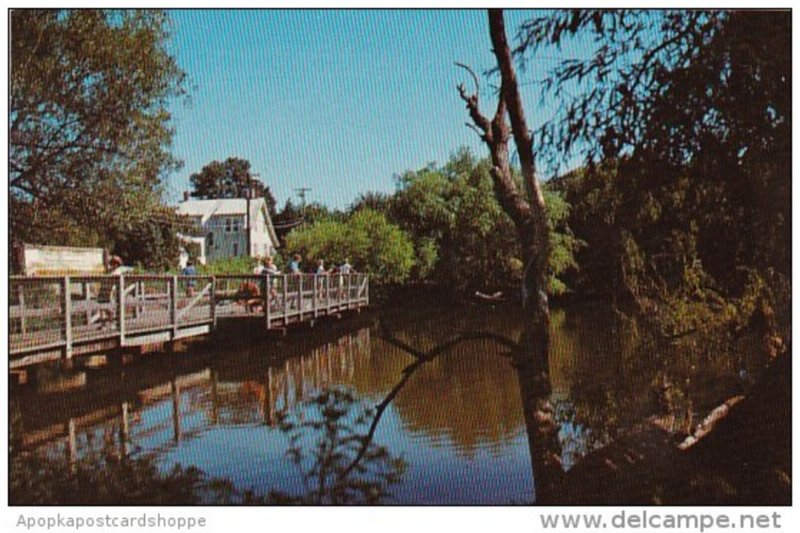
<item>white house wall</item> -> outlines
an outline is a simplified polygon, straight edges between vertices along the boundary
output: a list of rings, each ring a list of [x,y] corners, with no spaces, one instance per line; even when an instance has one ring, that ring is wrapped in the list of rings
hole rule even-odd
[[[198,222],[202,222],[202,228],[205,235],[205,249],[207,261],[212,261],[220,259],[247,255],[247,234],[244,209],[238,214],[230,212],[232,205],[225,200],[219,200],[212,204],[208,203],[201,207],[196,203],[192,205],[189,201],[179,206],[179,211],[192,211],[196,212],[208,209],[207,213],[198,217]],[[251,234],[251,248],[249,255],[255,257],[261,257],[274,253],[278,243],[273,239],[274,231],[270,231],[270,226],[265,201],[252,201],[250,211],[252,223]],[[209,242],[209,233],[213,236]]]

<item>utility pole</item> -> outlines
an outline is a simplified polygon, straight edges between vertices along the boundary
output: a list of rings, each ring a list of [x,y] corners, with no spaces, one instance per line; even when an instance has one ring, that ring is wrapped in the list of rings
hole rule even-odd
[[[298,188],[294,188],[300,198],[301,202],[301,208],[302,216],[305,223],[306,207],[306,193],[311,191],[312,189],[308,187],[300,187]]]
[[[246,200],[246,232],[247,250],[246,254],[249,258],[252,254],[252,242],[251,231],[252,227],[251,222],[250,203],[256,179],[260,177],[260,173],[256,173],[249,176],[247,185],[244,189]]]

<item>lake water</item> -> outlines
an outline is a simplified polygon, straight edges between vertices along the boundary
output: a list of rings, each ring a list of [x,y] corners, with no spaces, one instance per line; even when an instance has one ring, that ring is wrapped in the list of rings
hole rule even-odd
[[[41,369],[36,380],[13,391],[12,404],[22,448],[74,460],[110,438],[122,454],[153,456],[164,472],[176,464],[197,467],[211,477],[229,480],[237,489],[299,497],[316,488],[321,464],[339,471],[355,457],[364,439],[342,439],[345,433],[365,435],[374,413],[357,424],[356,413],[381,403],[416,359],[384,338],[390,336],[421,351],[464,331],[492,331],[516,340],[522,328],[519,310],[481,306],[434,305],[423,308],[368,314],[320,324],[316,329],[298,327],[283,338],[267,338],[256,332],[224,333],[205,344],[191,345],[185,353],[144,355],[126,366],[60,371]],[[526,504],[536,499],[518,378],[505,349],[488,338],[462,342],[411,373],[379,419],[365,459],[363,476],[375,482],[381,504]],[[690,413],[702,413],[739,386],[740,372],[749,362],[707,361],[703,364],[654,349],[632,323],[620,320],[602,305],[553,310],[550,365],[552,394],[565,468],[632,425],[653,414],[670,414],[678,427]],[[347,404],[336,434],[326,433],[320,391],[340,391]],[[326,438],[340,448],[342,457],[319,452]],[[391,482],[379,476],[381,469],[393,469]]]

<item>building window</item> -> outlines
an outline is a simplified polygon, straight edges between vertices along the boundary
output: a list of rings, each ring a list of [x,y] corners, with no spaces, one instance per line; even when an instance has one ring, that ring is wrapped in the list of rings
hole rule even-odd
[[[213,232],[209,232],[206,237],[206,244],[207,248],[212,249],[214,246],[214,236]]]
[[[240,218],[236,216],[233,220],[233,232],[236,233],[240,232],[241,222]]]
[[[232,219],[230,218],[226,218],[225,221],[225,231],[226,233],[230,233],[232,230]]]

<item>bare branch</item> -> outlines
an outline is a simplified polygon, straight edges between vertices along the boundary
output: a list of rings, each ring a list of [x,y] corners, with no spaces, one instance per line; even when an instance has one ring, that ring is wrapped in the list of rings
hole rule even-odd
[[[478,127],[471,123],[465,121],[465,125],[471,129],[476,132],[476,133],[479,137],[483,138],[485,134]]]
[[[471,118],[474,124],[482,133],[479,134],[484,141],[488,143],[492,143],[492,125],[488,118],[481,113],[479,107],[479,98],[478,94],[479,88],[479,81],[477,76],[471,68],[463,64],[456,62],[456,65],[467,70],[474,80],[476,87],[476,92],[471,94],[468,93],[463,83],[457,86],[461,99],[465,102]]]
[[[426,359],[427,355],[421,351],[417,350],[406,343],[393,336],[388,330],[383,320],[382,319],[379,323],[380,338],[394,345],[404,351],[405,351],[417,359],[421,360]]]
[[[479,78],[478,77],[472,68],[465,64],[459,62],[455,62],[455,65],[468,71],[468,72],[472,77],[474,81],[475,85],[475,94],[477,95],[480,90]]]

